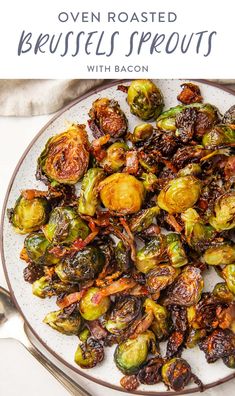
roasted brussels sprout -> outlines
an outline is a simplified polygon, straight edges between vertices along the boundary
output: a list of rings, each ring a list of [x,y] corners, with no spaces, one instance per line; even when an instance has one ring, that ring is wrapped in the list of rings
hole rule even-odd
[[[152,119],[156,119],[162,111],[164,103],[163,104],[163,99],[161,91],[156,86],[151,80],[146,79],[144,80],[134,80],[129,87],[128,90],[127,102],[129,103],[131,113],[135,115],[141,119],[145,121]]]
[[[181,213],[190,208],[196,203],[200,195],[201,189],[201,182],[193,176],[187,176],[181,177],[169,181],[167,185],[161,191],[157,198],[157,202],[160,207],[170,213]]]
[[[127,144],[119,141],[114,143],[110,146],[108,148],[106,151],[106,155],[104,159],[100,162],[100,164],[104,169],[107,172],[117,172],[125,165],[126,161],[126,155],[129,148]]]
[[[235,296],[235,264],[229,264],[225,266],[222,271],[222,274],[226,282],[228,288]]]
[[[97,246],[88,245],[83,250],[77,251],[74,255],[66,257],[63,262],[60,263],[56,266],[55,271],[59,278],[64,282],[80,282],[85,280],[94,279],[97,274],[101,271],[105,263],[105,256],[101,250]]]
[[[162,368],[162,378],[165,384],[174,390],[177,391],[183,390],[186,385],[188,384],[192,377],[191,368],[190,366],[184,359],[180,358],[173,358],[165,363]]]
[[[156,175],[153,173],[149,172],[147,173],[143,172],[141,176],[142,181],[143,179],[143,184],[146,190],[146,191],[150,192],[154,192],[156,188],[158,179]]]
[[[143,384],[152,385],[157,383],[161,381],[161,368],[164,362],[164,360],[163,359],[159,357],[155,357],[155,358],[150,359],[138,373],[138,377],[139,381]]]
[[[165,339],[166,339],[169,334],[171,329],[170,326],[170,321],[169,314],[166,308],[156,303],[151,299],[147,298],[144,303],[144,307],[146,311],[147,312],[152,311],[153,315],[154,315],[154,319],[151,325],[151,329],[154,333],[157,339],[157,340],[161,341]]]
[[[186,348],[193,348],[198,344],[200,340],[202,340],[206,335],[207,334],[205,329],[190,329],[186,342]]]
[[[78,364],[81,368],[85,368],[87,369],[95,367],[95,366],[103,360],[104,356],[104,351],[103,347],[100,343],[100,342],[93,338],[89,338],[86,342],[79,345],[78,346],[75,355],[74,359],[76,364]]]
[[[190,163],[178,172],[177,176],[179,177],[188,176],[195,176],[199,175],[202,171],[202,169],[200,165],[195,163]]]
[[[47,314],[43,321],[43,322],[47,324],[54,329],[64,334],[69,335],[78,335],[82,327],[82,319],[80,313],[76,310],[74,310],[71,314],[67,314],[64,310],[60,310],[59,311],[51,312]]]
[[[235,125],[235,105],[234,105],[230,107],[225,113],[222,120],[223,124],[231,124]]]
[[[207,265],[226,265],[231,264],[235,262],[235,245],[227,243],[224,243],[218,246],[214,246],[207,249],[204,254],[204,259]]]
[[[231,356],[227,356],[223,358],[223,361],[226,366],[230,368],[235,369],[235,355],[229,355]]]
[[[140,312],[141,308],[141,301],[133,296],[128,296],[119,299],[115,304],[112,310],[107,316],[104,324],[106,329],[113,334],[118,334],[127,328],[138,316]]]
[[[82,177],[85,173],[87,169],[89,161],[88,140],[87,133],[85,129],[85,125],[78,125],[72,124],[68,130],[57,135],[49,139],[45,147],[38,160],[37,178],[43,181],[48,180],[52,185],[63,184],[76,184]]]
[[[118,270],[122,272],[128,272],[130,268],[130,253],[125,247],[122,241],[119,241],[115,248],[115,259],[116,265]]]
[[[233,332],[229,330],[216,329],[206,338],[199,342],[199,346],[202,351],[204,351],[206,358],[207,362],[210,363],[214,362],[220,358],[228,357],[235,354],[235,334],[231,333]]]
[[[81,219],[73,207],[56,207],[51,213],[48,223],[43,227],[43,231],[48,241],[54,244],[68,244],[74,242],[77,238],[85,239],[89,233],[89,229],[85,222]]]
[[[200,269],[192,266],[186,266],[176,280],[167,290],[167,295],[164,301],[165,305],[177,304],[183,306],[190,306],[196,304],[200,299],[204,284]]]
[[[164,264],[160,265],[158,265],[154,268],[149,271],[146,275],[146,283],[151,294],[152,293],[158,293],[172,283],[173,283],[177,276],[179,275],[180,271],[178,268],[175,268],[170,265]]]
[[[166,238],[163,236],[159,237],[155,237],[153,238],[142,247],[137,253],[137,257],[135,265],[140,272],[146,273],[156,266],[159,263],[167,261],[166,258]]]
[[[181,217],[184,223],[185,231],[185,236],[188,244],[196,250],[200,251],[204,249],[211,240],[215,237],[216,233],[214,228],[210,225],[204,224],[196,210],[192,208],[188,208],[184,213],[182,213]]]
[[[142,231],[149,227],[153,222],[154,218],[160,213],[160,209],[157,205],[152,207],[141,211],[137,214],[132,216],[130,223],[130,228],[132,232],[137,233]]]
[[[128,174],[122,173],[116,173],[106,178],[99,184],[100,194],[101,200],[105,207],[111,210],[124,214],[129,214],[137,212],[140,210],[144,198],[145,192],[142,182],[141,182],[133,176]]]
[[[137,125],[134,129],[132,136],[131,134],[131,139],[132,143],[135,143],[140,142],[146,140],[151,137],[152,134],[154,129],[152,125],[147,123],[145,123],[143,124]]]
[[[214,216],[212,216],[209,220],[210,224],[218,231],[228,230],[234,228],[235,228],[235,192],[230,192],[232,193],[226,193],[218,198],[215,203],[214,210]]]
[[[98,186],[101,180],[104,179],[104,173],[102,169],[98,168],[90,168],[86,173],[83,179],[81,188],[81,192],[78,203],[78,212],[85,215],[94,216],[95,213],[99,202],[98,197]]]
[[[116,138],[120,137],[126,134],[127,130],[127,120],[125,115],[121,109],[117,101],[106,98],[100,98],[93,102],[92,107],[89,112],[89,118],[90,116],[89,125],[93,133],[95,138],[108,134],[113,137]]]
[[[115,363],[119,370],[128,375],[134,374],[138,372],[142,365],[146,362],[148,354],[150,351],[154,352],[155,348],[155,336],[151,331],[147,330],[145,333],[139,334],[136,338],[132,339],[128,339],[118,345],[115,351],[114,357]]]
[[[215,297],[222,302],[229,303],[233,301],[234,301],[235,297],[226,284],[227,283],[221,282],[215,285],[213,290],[212,292]],[[230,272],[229,269],[225,272],[224,276],[227,277],[227,272],[229,273]]]
[[[43,265],[47,266],[54,265],[58,264],[61,260],[52,253],[49,252],[52,247],[49,241],[47,240],[42,232],[35,232],[30,234],[25,238],[24,245],[28,256],[32,262],[39,265]]]
[[[92,287],[87,290],[85,294],[82,298],[79,305],[79,309],[81,314],[84,319],[90,321],[98,319],[101,316],[108,311],[110,304],[110,298],[106,296],[101,298],[98,302],[94,302],[92,298],[99,290],[100,289],[96,287]]]
[[[179,234],[175,233],[169,233],[166,238],[167,240],[167,253],[171,263],[173,267],[177,268],[185,265],[188,263],[188,259],[182,244]]]
[[[214,147],[230,145],[231,143],[235,143],[235,129],[230,127],[231,126],[227,125],[219,124],[221,125],[216,125],[212,130],[208,132],[203,136],[202,143],[204,147],[209,148],[214,148]]]
[[[53,280],[49,277],[45,275],[33,282],[32,287],[32,293],[36,296],[40,298],[50,297],[54,295],[58,295],[65,292],[67,293],[71,293],[76,291],[77,289],[78,288],[73,285],[67,284],[65,284],[58,279]]]
[[[9,220],[13,227],[16,233],[21,234],[26,234],[35,231],[39,230],[43,225],[47,223],[50,210],[50,206],[46,198],[42,197],[35,198],[31,199],[26,199],[21,195],[17,200],[14,208],[9,210]]]

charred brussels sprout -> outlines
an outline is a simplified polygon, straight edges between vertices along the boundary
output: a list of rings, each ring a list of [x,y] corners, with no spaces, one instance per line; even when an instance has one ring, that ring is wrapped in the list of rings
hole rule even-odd
[[[232,106],[226,111],[222,120],[223,123],[226,124],[234,124],[235,126],[235,105]]]
[[[59,280],[52,280],[50,277],[46,276],[42,276],[42,277],[35,281],[32,285],[32,293],[36,296],[40,298],[44,298],[49,297],[56,295],[58,295],[65,292],[67,293],[71,293],[77,291],[77,287],[73,285],[65,284]]]
[[[73,125],[68,130],[50,138],[45,147],[38,160],[37,178],[44,181],[46,179],[54,185],[58,184],[76,184],[82,177],[86,171],[89,163],[88,140],[87,134],[84,125]]]
[[[124,214],[129,214],[134,213],[139,211],[142,205],[145,193],[143,185],[140,181],[133,176],[128,174],[122,173],[116,173],[104,179],[99,185],[100,193],[101,200],[105,207],[113,211],[118,212]]]
[[[87,172],[84,177],[82,182],[81,191],[80,197],[78,203],[78,212],[85,215],[94,216],[95,213],[99,202],[98,197],[98,186],[101,180],[104,179],[104,173],[102,169],[98,168],[92,168],[87,171]]]
[[[198,344],[200,340],[202,340],[206,335],[207,334],[205,329],[190,329],[186,342],[186,348],[193,348]]]
[[[146,312],[152,311],[153,315],[154,315],[154,319],[151,326],[151,329],[154,333],[157,339],[157,340],[161,341],[165,339],[166,339],[169,334],[171,329],[170,326],[170,321],[169,314],[166,308],[156,303],[152,300],[149,298],[147,298],[144,303],[144,305]]]
[[[85,368],[88,369],[94,367],[103,360],[104,356],[104,351],[103,347],[100,343],[100,342],[93,338],[89,338],[86,342],[79,345],[76,351],[74,359],[76,364],[80,366],[81,368]]]
[[[108,134],[113,137],[116,138],[120,137],[126,134],[127,130],[127,120],[125,115],[121,109],[117,101],[106,98],[100,98],[93,102],[92,107],[89,112],[89,118],[90,116],[89,125],[93,133],[96,138],[103,136],[102,135]]]
[[[167,253],[171,263],[173,267],[177,268],[186,265],[188,262],[187,256],[183,247],[179,234],[175,233],[171,233],[167,235]]]
[[[189,382],[192,377],[191,368],[190,366],[184,359],[180,358],[173,358],[164,364],[162,368],[162,378],[165,384],[167,385],[174,390],[177,391],[183,390],[184,388]]]
[[[213,290],[212,292],[215,297],[221,301],[227,303],[234,301],[235,297],[226,284],[227,283],[221,282],[215,285]],[[225,272],[230,272],[229,270]],[[226,273],[224,275],[226,278]],[[226,270],[226,267],[225,268]]]
[[[146,245],[137,252],[137,259],[135,264],[136,264],[137,269],[141,272],[146,273],[156,266],[158,264],[162,262],[166,261],[165,248],[166,250],[166,240],[164,236],[160,237],[155,237],[150,240]]]
[[[130,228],[132,232],[137,233],[142,231],[149,227],[153,222],[154,218],[160,213],[160,209],[157,205],[152,207],[141,211],[139,213],[133,216],[132,217],[130,223]]]
[[[210,223],[218,232],[231,229],[235,227],[235,192],[231,192],[233,193],[227,193],[219,197],[216,201],[214,208],[214,216],[212,216],[209,220]]]
[[[227,145],[229,146],[231,143],[235,143],[235,129],[230,127],[229,125],[225,125],[221,124],[216,126],[210,131],[203,136],[202,143],[204,147],[209,148],[210,148]]]
[[[208,363],[212,363],[219,359],[219,358],[223,358],[228,357],[235,354],[235,334],[229,330],[215,329],[209,336],[202,340],[199,344],[200,349],[205,353],[206,359]]]
[[[40,265],[47,265],[45,266],[55,265],[59,263],[60,259],[51,253],[50,254],[50,250],[52,247],[50,243],[45,237],[43,233],[39,232],[35,232],[30,234],[25,238],[24,245],[28,256],[33,263]]]
[[[176,278],[179,274],[180,273],[180,269],[172,267],[171,265],[163,264],[162,265],[158,265],[154,268],[149,271],[146,276],[146,283],[151,294],[152,293],[157,293],[164,289],[169,285],[173,283]]]
[[[64,261],[56,266],[55,271],[59,278],[64,282],[80,282],[85,280],[94,279],[97,274],[101,271],[105,263],[105,256],[101,250],[95,246],[89,245],[82,250],[77,252],[70,257],[66,257]]]
[[[14,228],[15,232],[20,234],[24,234],[39,230],[43,225],[47,223],[50,209],[50,206],[46,198],[42,197],[35,198],[31,199],[26,199],[21,195],[17,200],[14,209],[9,209],[9,219]]]
[[[152,134],[154,129],[152,125],[147,123],[142,124],[138,125],[134,128],[133,134],[131,136],[131,140],[133,143],[137,143],[146,140],[151,137]]]
[[[222,265],[233,264],[235,261],[235,245],[227,243],[223,243],[223,244],[209,248],[205,251],[204,258],[206,264],[211,265]]]
[[[182,105],[178,105],[178,106],[171,108],[170,109],[163,112],[157,119],[157,127],[165,131],[176,131],[176,126],[175,121],[177,114],[179,114],[185,107]]]
[[[54,244],[68,244],[74,242],[77,238],[85,239],[89,233],[89,229],[85,222],[81,219],[75,210],[71,207],[56,207],[51,213],[48,224],[43,227],[43,231],[48,241]]]
[[[108,311],[110,305],[110,301],[109,297],[106,296],[101,298],[99,302],[93,301],[93,298],[95,295],[100,289],[96,287],[92,287],[87,290],[85,294],[82,298],[80,302],[79,309],[81,314],[84,319],[90,321],[95,320],[97,319]]]
[[[134,374],[138,372],[142,365],[146,362],[147,358],[149,352],[154,352],[155,348],[156,348],[155,343],[155,337],[153,333],[149,330],[139,335],[133,339],[128,339],[118,345],[115,351],[114,357],[115,363],[119,370],[128,375]]]
[[[229,264],[224,267],[222,271],[222,274],[226,282],[228,288],[235,296],[235,264]]]
[[[200,195],[201,189],[201,182],[193,176],[184,176],[186,177],[181,177],[171,180],[161,191],[158,197],[157,201],[159,206],[163,209],[170,213],[181,213],[190,208],[196,203]]]
[[[107,317],[105,321],[105,327],[110,333],[114,334],[118,334],[127,328],[138,316],[140,312],[141,308],[141,301],[136,298],[132,296],[127,296],[129,297],[124,297],[119,299],[115,304],[112,310]]]
[[[210,225],[206,225],[201,219],[196,210],[192,208],[188,208],[184,213],[182,213],[181,217],[184,223],[185,229],[185,236],[188,244],[196,250],[200,251],[214,238],[216,233],[214,228]]]
[[[43,321],[43,322],[47,324],[54,329],[64,334],[69,335],[78,335],[81,330],[82,326],[82,319],[80,314],[78,311],[74,311],[70,314],[68,314],[64,311],[62,310],[58,310],[60,311],[51,312],[47,314]]]
[[[178,277],[174,283],[167,290],[167,294],[164,300],[165,305],[169,305],[174,304],[184,306],[190,306],[195,304],[199,301],[203,289],[204,283],[201,272],[198,268],[191,266],[187,266]]]
[[[116,142],[109,146],[106,152],[106,156],[100,163],[100,164],[104,169],[106,171],[111,173],[116,172],[117,172],[125,165],[126,161],[126,154],[129,149],[126,143],[122,142]]]
[[[114,251],[115,256],[115,260],[117,267],[118,270],[122,272],[128,272],[128,271],[130,268],[130,252],[127,250],[122,241],[119,241],[115,248],[115,253]]]
[[[127,102],[129,103],[131,113],[135,115],[141,119],[145,121],[152,119],[156,119],[162,111],[164,103],[163,102],[163,98],[161,92],[151,80],[145,79],[147,80],[134,80],[129,87],[128,90]]]

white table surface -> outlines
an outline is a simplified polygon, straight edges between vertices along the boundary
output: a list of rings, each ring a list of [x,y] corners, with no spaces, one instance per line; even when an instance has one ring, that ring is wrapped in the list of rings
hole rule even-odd
[[[36,361],[32,357],[22,346],[15,341],[11,340],[0,340],[0,396],[67,396],[68,392]],[[52,116],[38,116],[36,117],[23,118],[15,117],[9,118],[0,117],[0,180],[1,184],[0,193],[0,207],[2,207],[3,202],[8,183],[16,165],[20,157],[27,146],[35,135],[40,129]],[[92,396],[118,396],[127,395],[127,393],[118,392],[98,385],[80,376],[75,374],[70,370],[61,365],[57,360],[51,359],[55,362],[90,392]],[[215,396],[234,395],[235,385],[235,379],[229,382],[204,392],[202,396]],[[7,288],[6,282],[3,273],[1,265],[0,267],[0,284]],[[40,345],[40,349],[48,356],[50,355]]]

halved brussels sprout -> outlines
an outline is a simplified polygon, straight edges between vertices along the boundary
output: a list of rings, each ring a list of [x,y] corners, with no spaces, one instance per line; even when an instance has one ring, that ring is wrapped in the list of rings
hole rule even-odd
[[[222,271],[222,274],[226,282],[228,288],[235,296],[235,264],[229,264],[224,267]]]
[[[111,146],[110,145],[106,151],[106,155],[104,159],[100,162],[100,164],[104,169],[105,171],[110,172],[117,172],[125,165],[126,161],[126,154],[129,149],[128,145],[126,143],[118,141],[118,142],[113,143]]]
[[[117,101],[106,98],[100,98],[93,102],[92,107],[89,112],[90,121],[89,119],[89,125],[94,134],[95,138],[102,137],[100,136],[108,134],[111,136],[117,138],[122,136],[126,134],[127,130],[127,125],[128,123],[125,115],[121,109]]]
[[[87,169],[89,161],[88,140],[87,133],[85,129],[85,125],[78,125],[72,124],[69,129],[49,139],[45,147],[38,160],[37,178],[42,180],[47,179],[54,185],[61,184],[76,184],[84,175]]]
[[[169,233],[166,238],[167,240],[167,253],[171,263],[173,267],[177,268],[185,265],[188,263],[188,259],[182,244],[181,239],[179,234],[175,233]]]
[[[95,320],[97,319],[108,311],[110,304],[110,298],[106,296],[100,298],[99,302],[95,302],[94,303],[93,298],[97,292],[99,292],[100,289],[96,287],[92,287],[87,290],[85,294],[82,298],[79,305],[79,309],[81,314],[84,319],[90,321]]]
[[[196,250],[200,251],[215,237],[216,233],[215,229],[210,225],[204,224],[196,210],[192,208],[188,208],[184,213],[182,213],[181,217],[184,223],[185,231],[185,236],[188,244]]]
[[[232,193],[226,193],[218,198],[215,203],[214,210],[214,216],[210,217],[209,221],[212,226],[219,232],[224,230],[228,230],[234,228],[235,228],[235,192],[230,192]]]
[[[152,125],[147,123],[145,123],[143,124],[137,125],[134,129],[133,134],[129,137],[133,144],[134,143],[140,142],[146,140],[152,136],[154,129]]]
[[[197,201],[200,195],[201,189],[201,182],[193,176],[186,176],[184,177],[180,177],[169,181],[167,185],[161,191],[157,198],[157,202],[160,207],[170,213],[182,213],[187,209],[192,207]]]
[[[146,275],[146,283],[151,294],[152,293],[158,293],[174,282],[174,281],[180,273],[180,269],[179,268],[175,268],[170,265],[164,264],[160,265],[158,265],[154,268],[149,271]]]
[[[145,121],[152,119],[156,119],[162,111],[164,105],[163,101],[163,97],[161,92],[159,89],[151,80],[146,79],[144,80],[134,80],[131,84],[128,89],[127,101],[130,107],[131,113],[135,115],[141,119]]]
[[[224,282],[220,282],[215,285],[214,288],[212,292],[215,297],[223,302],[228,303],[234,301],[235,297],[228,287],[226,283]],[[226,270],[224,274],[223,274],[226,279],[227,277],[227,273],[229,278],[230,269],[229,271],[229,268],[227,272]],[[231,280],[229,280],[230,285],[232,286],[233,282],[231,284]]]
[[[94,279],[97,274],[101,271],[105,263],[105,256],[101,250],[97,246],[88,245],[83,250],[77,251],[74,255],[66,257],[64,261],[56,266],[55,271],[59,278],[64,282],[80,282],[85,280]]]
[[[180,358],[173,358],[165,363],[162,368],[162,378],[164,383],[171,388],[176,391],[179,391],[184,389],[184,388],[189,382],[192,377],[191,368],[190,366],[184,359]]]
[[[105,328],[112,334],[118,334],[127,328],[138,316],[140,312],[141,308],[141,301],[133,296],[125,296],[127,297],[120,298],[115,304],[111,312],[108,314],[104,324]]]
[[[118,345],[115,351],[114,356],[114,360],[116,365],[118,369],[124,373],[129,375],[137,373],[142,366],[146,362],[148,355],[148,353],[156,348],[155,339],[155,335],[151,331],[147,330],[145,333],[139,334],[136,338],[132,339],[128,339]]]
[[[129,214],[134,213],[139,211],[142,205],[145,193],[144,187],[142,183],[137,179],[133,176],[125,173],[116,173],[105,178],[99,185],[100,193],[101,200],[105,207],[111,210],[124,214]]]
[[[203,136],[202,143],[204,147],[209,148],[227,145],[229,146],[231,143],[235,143],[235,129],[230,127],[231,126],[227,125],[219,124],[221,125],[216,125],[212,130],[208,132]]]
[[[230,107],[225,113],[222,120],[223,124],[234,124],[235,126],[235,105],[234,105]]]
[[[24,245],[28,256],[32,262],[39,265],[43,265],[47,266],[54,265],[58,264],[61,260],[52,253],[49,252],[52,247],[49,241],[47,240],[42,232],[35,232],[30,234],[25,238]]]
[[[190,329],[186,342],[186,348],[194,348],[199,342],[201,340],[205,337],[207,333],[205,329]]]
[[[83,323],[80,313],[78,311],[74,311],[70,314],[68,314],[64,311],[63,310],[59,310],[57,311],[51,312],[47,314],[43,321],[43,322],[47,324],[54,329],[64,334],[69,335],[78,335],[82,327],[82,323]]]
[[[205,251],[204,255],[204,259],[207,265],[222,265],[233,264],[235,261],[235,245],[227,243],[223,243],[223,244],[209,248]]]
[[[95,213],[99,202],[98,197],[98,186],[101,180],[103,180],[105,176],[103,170],[99,168],[90,168],[86,173],[82,181],[81,192],[78,203],[78,212],[85,215],[94,216]]]
[[[115,261],[118,271],[124,272],[128,272],[130,268],[130,252],[124,245],[122,241],[119,241],[115,248]]]
[[[98,340],[97,340],[93,338],[89,338],[86,342],[79,345],[78,344],[77,350],[76,350],[74,359],[76,364],[78,364],[81,368],[85,368],[88,369],[94,367],[103,360],[104,356],[104,351],[103,347]]]
[[[62,293],[71,293],[77,291],[77,287],[71,284],[66,284],[62,282],[59,280],[53,280],[49,277],[45,275],[33,282],[32,287],[32,293],[36,296],[40,298],[50,297],[56,295],[58,295]]]
[[[150,240],[150,241],[137,252],[137,257],[135,265],[140,272],[146,273],[148,272],[158,264],[167,261],[166,254],[166,239],[163,235],[160,237],[155,237]]]
[[[167,338],[169,334],[171,329],[170,326],[170,321],[169,314],[166,308],[156,303],[151,299],[147,298],[144,303],[143,305],[146,311],[147,312],[151,310],[154,316],[154,319],[151,325],[151,329],[154,333],[157,339],[157,340],[161,341]]]
[[[68,244],[73,242],[79,238],[84,239],[88,236],[89,232],[89,228],[83,220],[79,216],[75,209],[71,207],[56,207],[51,213],[48,223],[43,227],[43,231],[48,241],[54,244]]]
[[[137,233],[142,231],[149,227],[153,222],[154,218],[160,213],[160,209],[157,205],[147,209],[144,209],[140,212],[132,217],[129,224],[132,232]]]
[[[158,179],[156,175],[153,173],[149,172],[147,173],[143,172],[141,175],[141,178],[143,181],[144,188],[149,192],[154,192],[157,186]],[[142,161],[141,166],[143,163]]]
[[[46,198],[42,197],[32,198],[34,199],[26,199],[21,195],[17,200],[14,208],[9,210],[9,220],[13,227],[16,233],[21,234],[26,234],[35,231],[39,230],[43,225],[47,223],[50,210],[50,206]]]
[[[200,299],[204,284],[204,281],[202,277],[200,269],[192,266],[186,266],[183,270],[179,275],[176,280],[172,285],[168,287],[166,296],[164,299],[164,305],[170,305],[174,304],[184,306],[191,306],[197,303]]]
[[[185,107],[186,106],[180,105],[173,107],[165,111],[157,118],[157,122],[156,123],[157,127],[165,131],[176,131],[176,124],[175,126],[176,115],[180,113]]]

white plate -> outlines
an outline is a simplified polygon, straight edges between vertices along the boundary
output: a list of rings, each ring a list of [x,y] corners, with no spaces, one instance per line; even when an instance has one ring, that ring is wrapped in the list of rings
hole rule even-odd
[[[99,97],[107,97],[117,99],[128,118],[130,130],[141,121],[131,114],[126,101],[126,95],[117,90],[117,82],[112,86],[106,86],[89,94],[70,104],[55,117],[40,131],[21,158],[10,183],[3,210],[2,233],[3,260],[6,277],[13,297],[18,307],[35,335],[48,349],[52,353],[71,368],[92,380],[113,388],[121,390],[119,383],[122,376],[113,362],[113,351],[115,347],[105,349],[105,360],[97,367],[87,370],[81,370],[74,362],[74,355],[78,341],[77,336],[66,336],[59,333],[42,323],[43,318],[50,311],[56,310],[55,298],[47,299],[39,299],[32,295],[31,286],[24,281],[22,273],[25,264],[18,258],[25,238],[14,233],[5,213],[7,208],[13,207],[21,189],[33,188],[46,189],[43,184],[35,180],[36,161],[48,139],[53,135],[65,130],[69,123],[87,124],[88,113],[93,101]],[[199,377],[207,388],[230,379],[234,376],[233,371],[225,366],[220,360],[213,364],[207,364],[203,352],[197,348],[183,351],[183,355],[191,365],[194,373]],[[199,85],[205,102],[209,102],[217,106],[222,113],[235,103],[235,99],[233,94],[218,87],[209,85],[205,82],[200,82]],[[163,92],[165,103],[165,109],[177,105],[177,95],[180,91],[181,80],[157,80],[156,83]],[[136,394],[176,394],[176,392],[167,392],[163,383],[151,386],[141,385]],[[206,290],[211,290],[212,286],[218,281],[213,268],[206,276]],[[191,383],[186,390],[180,394],[199,390]]]

